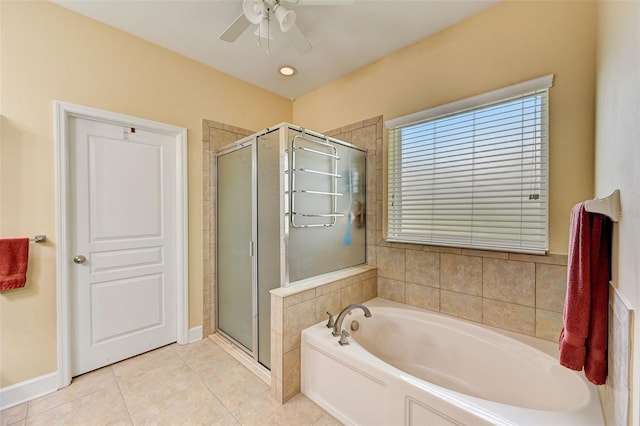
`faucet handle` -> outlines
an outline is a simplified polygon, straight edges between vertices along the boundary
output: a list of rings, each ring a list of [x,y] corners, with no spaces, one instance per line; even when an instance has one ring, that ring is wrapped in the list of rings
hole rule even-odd
[[[341,335],[339,342],[340,346],[349,345],[348,337],[351,335],[345,330],[342,330]]]
[[[333,315],[328,311],[325,313],[327,313],[329,317],[328,321],[326,325],[327,328],[333,328],[335,324],[334,321]]]

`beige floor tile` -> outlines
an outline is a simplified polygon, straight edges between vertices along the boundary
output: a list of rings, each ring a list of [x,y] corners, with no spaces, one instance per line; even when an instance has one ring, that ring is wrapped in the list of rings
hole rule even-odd
[[[297,424],[330,425],[342,425],[334,418],[313,402],[301,394],[295,396],[285,404],[275,409],[286,417],[297,418],[300,420]]]
[[[282,406],[272,396],[271,388],[208,338],[193,344],[183,346],[171,345],[75,378],[70,386],[54,393],[0,412],[1,426],[18,425],[134,425],[234,425],[340,425],[337,421],[300,393]]]
[[[242,423],[247,426],[256,425],[254,426],[270,425],[285,426],[316,425],[336,426],[341,424],[315,404],[300,394],[291,399],[285,404],[270,410],[262,414],[247,419]]]
[[[67,403],[60,405],[33,416],[29,412],[26,425],[59,425],[118,424],[130,424],[127,408],[116,383],[110,386],[84,396]]]
[[[195,343],[178,347],[177,352],[178,354],[194,372],[204,377],[211,377],[222,374],[229,369],[239,366],[239,363],[225,351],[208,338]]]
[[[103,388],[115,385],[116,381],[111,367],[105,367],[74,378],[70,385],[55,392],[29,402],[28,413],[29,416],[34,416],[45,411],[70,402],[85,396],[90,393],[95,392]]]
[[[185,424],[192,425],[235,425],[239,424],[229,411],[209,390],[204,384],[200,383],[187,390],[156,403],[151,404],[141,411],[131,414],[136,425],[166,424],[171,425]]]
[[[180,366],[176,367],[172,366],[167,368],[161,367],[147,372],[132,378],[127,377],[119,380],[120,387],[122,394],[126,401],[130,412],[134,414],[145,409],[151,405],[160,403],[167,399],[181,395],[182,393],[192,389],[201,387],[202,383],[199,377],[183,362]],[[203,391],[207,389],[202,387]]]
[[[12,425],[26,419],[27,413],[28,403],[25,403],[0,411],[0,425],[5,426]]]
[[[261,423],[252,423],[255,421],[263,418],[269,413],[281,405],[272,397],[270,388],[265,392],[257,394],[245,388],[242,389],[232,389],[216,394],[233,415],[242,425],[257,424]],[[263,422],[260,424],[266,424]]]
[[[205,381],[212,380],[215,382],[220,380],[223,384],[229,382],[233,384],[233,377],[239,374],[244,374],[248,373],[253,375],[255,377],[251,372],[238,361],[228,354],[224,353],[219,357],[214,359],[209,366],[199,370],[197,370],[197,374]]]
[[[280,405],[272,396],[270,387],[247,369],[243,367],[240,369],[234,369],[226,374],[206,379],[205,382],[210,389],[239,421],[244,424],[251,419],[262,415],[274,408]]]
[[[112,366],[115,377],[119,380],[124,378],[131,379],[152,370],[175,367],[184,363],[175,350],[176,344],[165,346],[160,348],[117,363]]]
[[[199,341],[185,345],[177,345],[174,347],[177,354],[186,361],[191,360],[196,360],[205,359],[211,356],[215,356],[226,352],[210,339],[206,338]]]

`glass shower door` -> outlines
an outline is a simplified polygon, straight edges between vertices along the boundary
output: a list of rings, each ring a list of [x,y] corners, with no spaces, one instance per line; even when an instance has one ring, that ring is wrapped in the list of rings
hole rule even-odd
[[[253,249],[254,233],[253,219],[254,193],[253,182],[254,145],[253,143],[217,157],[217,212],[218,216],[217,237],[217,298],[217,327],[228,337],[240,344],[251,354],[254,350],[254,302],[255,298]]]

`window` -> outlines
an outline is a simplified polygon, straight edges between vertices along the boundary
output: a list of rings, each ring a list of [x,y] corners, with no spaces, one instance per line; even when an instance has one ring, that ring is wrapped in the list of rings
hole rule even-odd
[[[543,254],[548,249],[548,179],[548,90],[554,77],[550,75],[502,89],[386,122],[389,134],[388,193],[388,241]]]

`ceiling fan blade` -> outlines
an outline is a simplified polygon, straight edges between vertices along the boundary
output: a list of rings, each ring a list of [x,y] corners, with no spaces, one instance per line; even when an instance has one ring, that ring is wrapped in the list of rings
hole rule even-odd
[[[241,34],[252,24],[250,22],[245,16],[243,12],[219,37],[222,41],[232,42],[236,41]]]
[[[305,54],[310,52],[314,48],[309,41],[300,30],[297,25],[294,25],[289,32],[287,32],[293,43],[297,51],[301,54]]]

